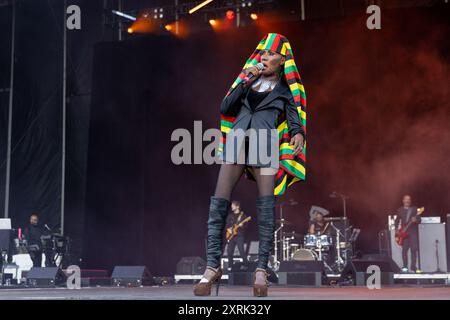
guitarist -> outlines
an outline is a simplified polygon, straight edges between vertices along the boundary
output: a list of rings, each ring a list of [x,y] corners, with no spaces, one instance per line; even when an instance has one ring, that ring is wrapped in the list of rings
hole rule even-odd
[[[229,268],[232,264],[235,248],[237,244],[240,257],[242,258],[244,263],[247,263],[247,257],[244,250],[244,242],[245,228],[246,224],[242,225],[244,226],[238,228],[237,234],[229,240],[228,244],[227,253],[229,261]],[[228,215],[227,224],[227,231],[234,227],[234,226],[239,224],[247,218],[243,211],[241,211],[240,205],[240,201],[233,200],[231,204],[231,208],[232,214]]]
[[[401,226],[405,226],[411,222],[411,223],[407,231],[408,236],[403,240],[402,250],[402,254],[403,264],[402,272],[408,272],[408,250],[412,251],[411,252],[411,271],[419,274],[420,270],[417,266],[417,260],[419,248],[418,233],[418,225],[420,222],[420,215],[416,215],[418,211],[416,206],[412,206],[412,201],[410,195],[404,195],[402,200],[403,206],[397,210],[396,229],[399,230]]]

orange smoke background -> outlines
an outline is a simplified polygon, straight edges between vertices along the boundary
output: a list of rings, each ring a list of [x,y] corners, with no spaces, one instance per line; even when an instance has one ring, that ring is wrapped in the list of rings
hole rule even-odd
[[[432,11],[403,9],[382,12],[382,30],[367,30],[366,15],[353,15],[349,17],[310,21],[294,24],[276,24],[258,19],[258,35],[241,35],[237,32],[222,36],[217,52],[227,52],[220,58],[236,60],[232,67],[227,65],[220,77],[232,80],[261,37],[268,32],[278,32],[288,36],[307,92],[308,104],[308,122],[307,181],[292,186],[280,201],[294,198],[301,203],[297,206],[283,208],[285,217],[294,223],[294,229],[306,230],[309,208],[313,203],[329,209],[335,217],[343,214],[340,200],[328,198],[331,192],[336,191],[349,196],[347,212],[353,225],[364,229],[360,239],[366,249],[376,251],[378,247],[377,233],[386,227],[388,215],[393,213],[401,204],[402,194],[411,194],[416,205],[426,207],[426,215],[438,215],[445,219],[445,215],[450,212],[450,160],[450,102],[449,26],[445,21],[446,12],[437,15]],[[254,208],[253,182],[244,181],[236,188],[235,197],[244,197],[243,207]],[[236,53],[226,49],[239,42],[246,48]]]

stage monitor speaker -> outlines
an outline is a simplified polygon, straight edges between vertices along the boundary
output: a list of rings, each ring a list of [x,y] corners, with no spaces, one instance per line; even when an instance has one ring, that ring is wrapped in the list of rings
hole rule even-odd
[[[344,268],[338,281],[338,284],[343,285],[347,285],[366,286],[368,278],[373,274],[368,272],[369,267],[374,265],[379,267],[381,272],[380,276],[382,285],[394,285],[394,269],[395,269],[390,261],[382,260],[370,260],[357,259],[349,261]]]
[[[280,265],[278,273],[278,284],[283,285],[294,285],[311,286],[318,287],[322,285],[323,280],[326,276],[325,274],[325,270],[323,261],[282,261]]]
[[[67,277],[61,269],[57,267],[44,267],[46,268],[38,267],[33,267],[27,274],[26,282],[28,286],[39,287],[54,287],[64,285],[66,281]]]
[[[206,268],[206,261],[200,257],[196,256],[193,256],[189,257],[184,257],[180,259],[176,266],[176,274],[181,275],[202,275],[204,272]]]
[[[150,285],[152,282],[152,278],[150,273],[145,266],[116,266],[113,271],[111,276],[112,280],[112,285],[119,286],[133,287],[138,286]]]
[[[311,260],[313,261],[284,261],[280,262],[279,271],[282,272],[324,272],[324,265],[323,261],[315,261]]]
[[[253,274],[257,266],[257,262],[249,262],[245,263],[241,262],[237,262],[233,264],[231,272],[229,272],[228,277],[228,284],[233,285],[253,285]],[[268,269],[268,281],[274,283],[278,283],[278,278],[272,269]]]
[[[400,273],[401,271],[400,267],[398,265],[389,255],[385,254],[366,254],[364,255],[363,255],[361,260],[374,261],[381,261],[385,262],[389,264],[390,268],[389,272]]]

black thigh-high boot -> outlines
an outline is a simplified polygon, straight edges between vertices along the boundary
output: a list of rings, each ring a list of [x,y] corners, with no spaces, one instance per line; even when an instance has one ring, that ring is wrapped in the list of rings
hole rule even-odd
[[[220,260],[222,253],[223,234],[230,205],[230,202],[226,199],[212,196],[210,202],[208,225],[207,248],[207,267],[203,276],[202,280],[194,286],[194,294],[197,296],[209,296],[211,293],[211,288],[214,282],[217,284],[216,289],[216,295],[218,295],[220,281],[223,273],[220,267]],[[208,281],[201,281],[206,279]]]
[[[207,251],[207,266],[214,268],[218,268],[220,265],[220,259],[222,254],[223,238],[224,229],[226,224],[226,219],[229,211],[230,203],[227,199],[212,196],[210,200],[209,216],[208,221]]]
[[[273,244],[275,227],[275,205],[276,199],[274,195],[268,196],[262,196],[257,198],[256,203],[258,225],[259,241],[259,248],[257,268],[267,270],[268,263],[270,254],[273,248]]]

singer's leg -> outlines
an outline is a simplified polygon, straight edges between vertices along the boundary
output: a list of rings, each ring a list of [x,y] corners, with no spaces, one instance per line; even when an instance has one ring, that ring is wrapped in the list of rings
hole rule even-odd
[[[225,163],[221,165],[215,191],[215,197],[226,199],[230,201],[232,191],[242,175],[244,171],[245,166],[241,164],[235,164]]]

